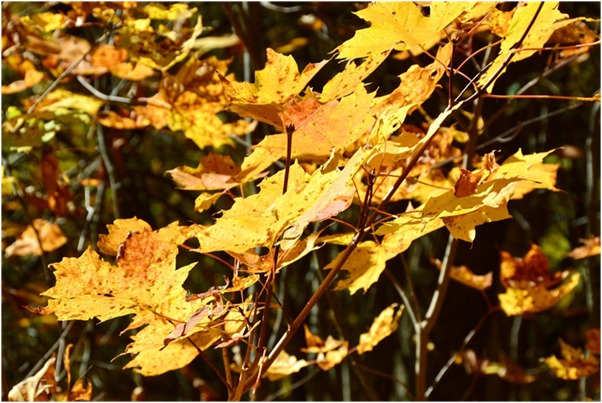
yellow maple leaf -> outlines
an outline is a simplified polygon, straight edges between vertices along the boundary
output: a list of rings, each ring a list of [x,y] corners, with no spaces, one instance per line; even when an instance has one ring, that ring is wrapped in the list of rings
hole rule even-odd
[[[552,356],[542,359],[554,372],[557,377],[566,380],[577,380],[581,378],[589,376],[599,371],[599,361],[592,355],[586,358],[585,357],[582,349],[573,347],[567,344],[562,339],[558,339],[561,346],[561,353],[564,359],[559,359],[555,356]]]
[[[369,113],[371,103],[376,93],[368,94],[363,85],[359,84],[352,94],[343,98],[340,102],[332,101],[316,109],[314,105],[319,103],[309,99],[302,103],[313,105],[302,115],[308,115],[307,121],[303,121],[303,125],[296,129],[292,137],[292,158],[319,163],[324,163],[333,152],[343,151],[349,147],[361,136],[373,126],[375,120]],[[266,136],[260,143],[253,147],[254,152],[243,161],[242,168],[245,177],[251,172],[256,172],[266,169],[275,161],[286,156],[287,150],[287,134],[278,134]],[[292,105],[285,114],[285,120],[287,124],[294,124],[302,119],[292,115],[296,108]]]
[[[303,368],[311,364],[303,359],[299,360],[294,356],[290,355],[283,350],[274,361],[270,367],[262,377],[267,378],[271,381],[276,381],[285,377],[293,373],[299,372]]]
[[[122,242],[125,241],[129,233],[134,231],[138,233],[152,233],[152,227],[144,221],[136,217],[129,219],[118,219],[106,226],[109,231],[109,235],[100,234],[97,245],[100,252],[106,254],[114,256],[118,254],[119,249]]]
[[[512,62],[523,60],[535,54],[538,50],[515,51],[515,46],[523,37],[527,29],[529,29],[528,34],[522,43],[521,48],[526,49],[534,49],[543,47],[554,31],[572,22],[566,18],[569,16],[558,11],[558,1],[549,1],[543,2],[543,6],[533,24],[532,23],[541,2],[526,2],[518,6],[511,19],[505,32],[499,29],[496,33],[503,37],[499,53],[491,66],[478,80],[478,85],[482,87],[488,85],[486,89],[490,93],[496,81],[491,81],[503,66],[510,54],[514,52]],[[500,74],[504,73],[503,69]]]
[[[239,253],[244,253],[249,249],[259,246],[271,247],[286,229],[282,245],[283,249],[290,249],[299,239],[306,226],[311,222],[321,221],[331,217],[348,208],[352,202],[354,190],[351,181],[352,176],[358,170],[368,154],[359,149],[342,171],[327,164],[317,170],[309,177],[299,164],[293,164],[290,168],[287,193],[282,194],[284,175],[284,170],[263,180],[260,185],[261,191],[257,194],[244,198],[238,198],[230,210],[224,212],[213,226],[201,230],[199,251],[206,252],[221,250]]]
[[[380,275],[386,267],[386,261],[398,254],[394,251],[391,251],[377,244],[373,241],[365,241],[359,243],[348,258],[344,263],[341,270],[348,271],[349,275],[347,278],[340,280],[334,290],[339,290],[348,289],[352,295],[362,287],[365,293],[371,285],[377,281]],[[337,266],[344,255],[340,253],[335,259],[324,268],[324,270],[329,270]]]
[[[186,293],[182,286],[194,264],[176,270],[175,263],[178,247],[185,239],[176,223],[157,231],[129,232],[123,239],[119,248],[116,266],[104,261],[89,247],[80,258],[66,258],[52,266],[56,277],[56,285],[42,294],[49,298],[47,307],[38,308],[39,312],[45,314],[55,313],[59,320],[83,320],[97,318],[102,321],[134,313],[133,321],[127,329],[132,329],[151,322],[159,315],[163,315],[182,320],[194,307],[185,300]],[[108,244],[106,251],[114,251],[113,243]],[[117,223],[117,232],[124,233]]]
[[[399,323],[399,320],[404,308],[402,305],[395,313],[395,309],[399,304],[394,303],[381,312],[375,319],[368,332],[360,335],[360,340],[357,349],[358,354],[362,354],[367,351],[371,351],[378,343],[391,334],[396,331]]]
[[[300,93],[319,70],[325,65],[327,61],[323,61],[315,64],[310,64],[299,74],[297,64],[292,56],[285,56],[276,52],[268,47],[267,52],[267,61],[264,69],[256,72],[254,84],[233,82],[223,78],[223,81],[226,88],[226,92],[233,104],[278,105],[284,105]]]
[[[393,48],[397,50],[406,50],[415,45],[425,46],[433,37],[438,35],[443,29],[464,12],[474,6],[475,2],[433,2],[430,7],[430,16],[424,16],[419,6],[412,2],[378,2],[371,5],[365,9],[355,13],[359,17],[371,23],[371,27],[357,31],[354,37],[337,48],[339,52],[338,58],[349,59],[364,57],[387,51]]]
[[[188,5],[186,4],[175,3],[170,5],[168,10],[163,4],[159,3],[145,5],[143,9],[147,14],[150,19],[166,20],[170,20],[187,19],[193,16],[197,9],[197,8],[188,9]]]
[[[570,276],[568,281],[551,290],[542,285],[523,284],[520,288],[508,288],[504,294],[498,294],[501,306],[507,316],[521,315],[528,312],[533,313],[541,312],[549,309],[555,305],[559,300],[570,292],[578,285],[580,276],[579,273],[575,273]]]
[[[341,98],[354,92],[360,83],[365,79],[381,65],[388,56],[390,52],[388,51],[370,56],[358,66],[355,62],[349,61],[342,72],[337,74],[325,84],[320,94],[314,94],[317,100],[324,104],[330,101]]]

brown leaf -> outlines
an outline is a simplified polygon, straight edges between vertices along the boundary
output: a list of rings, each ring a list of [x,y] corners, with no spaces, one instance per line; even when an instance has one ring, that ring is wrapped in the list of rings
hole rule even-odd
[[[73,200],[73,196],[70,191],[67,184],[59,183],[59,177],[60,173],[59,168],[59,160],[53,153],[47,152],[42,155],[41,167],[42,177],[42,182],[46,190],[48,197],[49,208],[58,216],[61,217],[67,216],[69,209],[67,203]]]
[[[551,273],[549,267],[548,260],[539,247],[535,244],[531,242],[531,248],[527,254],[521,259],[512,257],[512,255],[507,252],[500,250],[501,260],[500,281],[506,288],[513,287],[521,288],[521,284],[534,284],[543,286],[549,288],[557,284],[569,275],[569,271]]]
[[[476,173],[473,173],[464,169],[460,170],[461,174],[460,177],[456,182],[454,186],[455,191],[454,194],[457,198],[466,197],[475,194],[478,186],[483,174],[482,170]]]

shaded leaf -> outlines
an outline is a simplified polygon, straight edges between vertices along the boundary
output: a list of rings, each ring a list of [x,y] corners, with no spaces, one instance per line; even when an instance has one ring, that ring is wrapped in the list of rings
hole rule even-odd
[[[577,260],[589,257],[594,256],[600,255],[601,250],[600,241],[600,237],[596,237],[592,235],[589,239],[580,239],[580,241],[584,246],[576,248],[569,252],[567,256]]]
[[[35,255],[40,256],[43,252],[51,252],[59,248],[67,243],[67,239],[57,223],[51,223],[43,219],[34,219],[33,226],[28,226],[23,233],[19,236],[15,242],[7,247],[5,251],[7,256],[18,256]],[[36,230],[41,241],[41,248],[36,234]]]
[[[561,346],[561,353],[563,358],[559,360],[556,356],[552,356],[542,359],[554,372],[557,377],[566,380],[577,380],[584,377],[587,377],[599,371],[599,361],[592,355],[586,358],[583,353],[582,349],[573,347],[567,344],[562,339],[558,339]]]

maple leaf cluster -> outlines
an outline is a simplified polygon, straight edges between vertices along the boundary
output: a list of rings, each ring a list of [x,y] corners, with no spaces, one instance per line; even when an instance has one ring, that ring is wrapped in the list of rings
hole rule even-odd
[[[588,25],[589,18],[571,18],[559,10],[558,2],[529,2],[502,8],[497,2],[372,3],[355,14],[370,25],[331,50],[331,58],[300,67],[296,58],[268,47],[252,83],[241,80],[234,70],[238,58],[220,58],[207,52],[248,48],[248,33],[236,28],[237,35],[215,36],[198,8],[182,3],[68,2],[55,10],[3,17],[3,65],[20,78],[2,86],[4,96],[29,95],[3,109],[3,147],[13,155],[33,155],[40,150],[39,170],[32,176],[42,183],[45,193],[23,192],[12,167],[19,159],[3,157],[3,197],[12,193],[19,204],[29,223],[13,230],[14,242],[2,246],[7,257],[39,256],[55,279],[27,309],[39,315],[55,315],[58,321],[132,319],[120,332],[134,331],[123,353],[135,357],[124,366],[147,377],[185,368],[200,355],[220,379],[231,401],[259,388],[262,378],[275,382],[313,364],[325,372],[372,351],[399,328],[402,314],[409,315],[417,333],[417,354],[427,354],[427,338],[438,317],[449,279],[484,294],[490,315],[500,309],[508,316],[530,317],[562,305],[581,284],[578,270],[553,271],[543,248],[533,243],[523,259],[499,248],[500,264],[483,276],[454,261],[460,244],[475,245],[479,226],[521,216],[512,204],[548,191],[560,194],[558,151],[528,152],[523,149],[481,152],[486,130],[482,103],[499,88],[505,72],[550,45],[564,49],[554,66],[588,54],[598,36]],[[180,157],[166,169],[160,155],[150,163],[153,175],[177,190],[168,210],[192,192],[202,192],[187,203],[186,219],[151,227],[150,220],[119,213],[120,197],[128,197],[118,184],[125,165],[123,149],[136,154],[129,132],[141,134],[136,141],[146,144],[166,135],[183,137],[199,156],[197,166],[181,165],[190,158]],[[306,318],[324,292],[373,293],[384,273],[393,282],[403,299],[380,310],[370,307],[370,320],[354,335],[309,327]],[[422,317],[417,296],[412,303],[387,267],[436,231],[450,234],[444,261],[430,257],[441,278],[430,309]],[[42,369],[11,389],[10,400],[91,399],[92,389],[78,380],[72,387],[68,347],[64,365],[69,378],[66,391],[58,388],[53,370],[62,357],[47,360]],[[599,329],[587,332],[587,353],[560,340],[563,359],[551,356],[543,360],[557,377],[571,381],[598,372]],[[284,274],[313,259],[318,263],[320,284],[300,313],[292,311],[276,291],[292,292]],[[478,358],[464,345],[451,362],[462,363],[469,374],[496,374],[511,383],[528,384],[536,379],[504,355],[500,363]],[[60,154],[78,151],[85,137],[97,139],[96,160],[71,179]],[[201,290],[190,286],[198,259],[211,258],[228,267],[228,274]],[[397,77],[398,84],[387,91],[370,84],[376,73],[391,64],[428,55],[429,63],[414,63]],[[490,37],[483,65],[474,77],[467,77],[461,67],[480,52],[473,48],[473,38]],[[60,228],[67,219],[85,223],[73,253],[46,263],[47,255],[57,256],[75,234]],[[593,236],[562,258],[589,259],[600,254],[600,239]],[[289,341],[304,326],[307,360],[290,353]],[[92,239],[100,208],[114,211],[107,233]],[[429,104],[447,85],[448,98],[439,110]],[[216,368],[208,356],[212,350],[222,350],[223,368]],[[274,324],[274,315],[285,316],[289,326],[282,335]],[[73,33],[90,27],[99,31],[91,41]],[[28,205],[50,213],[31,220]],[[319,249],[330,248],[330,261],[318,262]],[[497,285],[499,307],[486,295]],[[418,381],[416,391],[422,399],[429,394]],[[337,62],[345,64],[324,80]],[[578,98],[599,103],[599,96]]]

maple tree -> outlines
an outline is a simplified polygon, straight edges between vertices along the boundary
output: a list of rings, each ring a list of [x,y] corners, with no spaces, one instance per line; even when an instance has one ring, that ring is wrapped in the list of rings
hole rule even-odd
[[[599,177],[594,177],[594,140],[599,123],[600,94],[589,81],[554,85],[553,75],[571,69],[573,76],[599,65],[599,19],[569,15],[557,2],[411,2],[363,4],[355,13],[356,32],[329,16],[329,5],[224,4],[105,2],[3,5],[3,177],[3,263],[8,265],[2,292],[11,303],[8,322],[35,335],[58,325],[59,333],[33,366],[28,361],[5,393],[10,400],[89,400],[96,395],[143,400],[154,387],[142,377],[177,376],[207,400],[268,400],[290,393],[322,372],[336,373],[342,400],[351,400],[350,369],[367,399],[385,398],[372,384],[384,381],[394,397],[424,400],[438,396],[453,364],[462,364],[472,382],[461,397],[469,397],[480,377],[512,384],[505,398],[514,399],[520,385],[578,380],[581,398],[599,396],[599,384],[589,377],[599,371],[599,214]],[[556,326],[531,360],[519,356],[521,322],[585,315],[574,332]],[[586,151],[582,151],[546,125],[552,117],[590,106]],[[498,333],[478,351],[467,345],[486,323],[510,327],[508,355]],[[300,13],[295,23],[276,21],[267,43],[253,38],[261,28],[254,19],[262,9],[276,16]],[[129,392],[96,391],[118,382],[89,369],[128,370],[133,386]],[[557,214],[581,202],[585,224],[569,236]],[[588,164],[585,202],[568,179],[583,153]],[[393,345],[394,334],[399,340],[396,368],[404,368],[402,378],[375,359]],[[115,363],[89,359],[93,348],[109,350]],[[524,127],[539,123],[541,142]],[[324,400],[334,398],[330,388],[311,396]],[[460,327],[453,324],[462,309],[470,312]],[[534,229],[544,209],[551,223]],[[74,326],[81,326],[81,336],[68,345]],[[324,43],[312,48],[299,32]],[[10,366],[23,366],[8,352]],[[453,303],[465,293],[466,307]],[[277,36],[290,30],[287,43]]]

